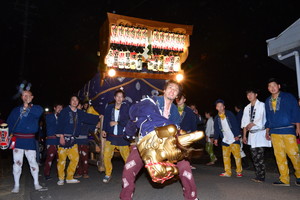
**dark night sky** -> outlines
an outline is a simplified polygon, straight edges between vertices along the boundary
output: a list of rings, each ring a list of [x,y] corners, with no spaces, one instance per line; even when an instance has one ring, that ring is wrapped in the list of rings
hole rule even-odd
[[[300,1],[283,0],[243,0],[221,1],[210,0],[184,1],[177,1],[162,0],[158,1],[142,0],[123,1],[119,0],[90,0],[86,1],[46,0],[28,0],[29,4],[28,30],[27,35],[24,67],[22,71],[22,54],[24,14],[24,5],[27,0],[6,0],[1,2],[0,10],[1,16],[1,84],[0,110],[4,118],[12,107],[21,102],[12,98],[17,92],[16,86],[24,79],[32,83],[32,88],[35,98],[34,102],[44,106],[51,106],[56,102],[68,103],[69,96],[81,89],[86,82],[93,77],[97,70],[98,59],[97,55],[99,40],[99,30],[105,19],[106,12],[115,12],[122,15],[174,23],[194,25],[194,30],[191,39],[190,54],[183,66],[188,75],[184,86],[190,103],[196,103],[202,113],[204,109],[213,108],[214,101],[218,98],[223,98],[231,110],[234,104],[239,102],[246,103],[245,90],[249,85],[261,89],[261,100],[265,99],[268,94],[266,88],[266,80],[271,77],[277,77],[281,79],[286,89],[296,95],[296,76],[294,71],[267,57],[267,51],[266,40],[278,35],[300,17],[299,13]]]

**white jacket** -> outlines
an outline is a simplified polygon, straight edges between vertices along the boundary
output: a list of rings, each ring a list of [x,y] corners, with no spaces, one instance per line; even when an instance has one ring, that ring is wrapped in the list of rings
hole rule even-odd
[[[244,111],[241,123],[241,128],[245,128],[249,123],[253,122],[255,125],[250,129],[248,137],[248,145],[251,145],[251,148],[260,147],[271,147],[271,141],[267,140],[266,140],[265,136],[266,132],[265,127],[264,128],[266,121],[265,107],[264,103],[259,101],[260,100],[256,100],[253,110],[252,116],[251,113],[251,103],[247,105],[244,109]]]
[[[211,117],[207,120],[205,132],[206,136],[211,137],[215,136],[214,135],[214,121],[212,117]],[[211,142],[209,138],[208,137],[207,142]]]

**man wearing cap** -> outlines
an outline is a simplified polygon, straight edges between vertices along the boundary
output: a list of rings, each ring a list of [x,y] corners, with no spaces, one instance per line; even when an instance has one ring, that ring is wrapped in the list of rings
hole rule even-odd
[[[223,100],[219,99],[215,102],[216,106],[218,113],[214,120],[214,144],[218,147],[218,139],[220,138],[222,139],[222,143],[223,159],[225,172],[220,174],[221,177],[231,177],[232,174],[231,169],[231,152],[235,158],[236,166],[236,177],[242,177],[242,167],[241,163],[240,144],[240,139],[239,141],[240,133],[240,129],[237,122],[235,115],[231,112],[225,109],[225,104]]]

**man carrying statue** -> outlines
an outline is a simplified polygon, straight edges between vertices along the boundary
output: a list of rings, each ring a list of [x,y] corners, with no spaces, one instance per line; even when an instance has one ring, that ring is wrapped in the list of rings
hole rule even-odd
[[[172,102],[182,93],[182,86],[178,83],[170,79],[165,85],[164,90],[164,95],[151,98],[147,98],[143,99],[138,103],[130,107],[129,114],[130,120],[127,124],[125,133],[127,138],[133,138],[139,130],[139,140],[136,146],[132,146],[131,152],[127,160],[123,170],[122,181],[122,190],[120,195],[120,199],[125,200],[131,200],[132,198],[135,187],[135,180],[136,176],[144,165],[146,167],[153,181],[158,183],[162,183],[167,180],[178,174],[183,187],[184,199],[187,200],[197,200],[197,190],[191,169],[189,161],[184,159],[187,155],[189,151],[187,148],[191,143],[203,138],[203,132],[196,132],[188,134],[184,133],[184,131],[179,131],[180,117],[177,107]]]

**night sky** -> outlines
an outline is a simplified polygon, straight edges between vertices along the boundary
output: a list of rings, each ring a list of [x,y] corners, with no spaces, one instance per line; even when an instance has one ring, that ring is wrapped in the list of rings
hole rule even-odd
[[[17,91],[17,87],[24,79],[32,84],[32,90],[35,96],[34,103],[44,106],[51,106],[58,101],[67,104],[71,94],[77,93],[97,72],[99,43],[99,30],[105,19],[106,12],[113,12],[117,14],[172,23],[194,25],[194,30],[190,40],[189,56],[183,67],[188,76],[184,84],[185,91],[189,103],[194,103],[198,106],[201,113],[208,109],[213,109],[214,101],[218,98],[224,99],[228,109],[232,110],[235,103],[248,103],[244,91],[249,87],[255,87],[261,90],[260,99],[264,101],[268,94],[266,84],[269,77],[276,77],[281,79],[285,90],[297,95],[296,76],[295,72],[267,56],[267,47],[266,40],[275,37],[299,18],[300,1],[282,0],[243,0],[221,1],[210,0],[184,1],[176,1],[162,0],[158,1],[140,0],[123,1],[119,0],[89,0],[85,1],[47,0],[3,0],[0,7],[1,19],[1,88],[0,107],[1,117],[5,118],[12,108],[20,103],[20,100],[13,98]],[[29,5],[29,13],[27,23],[24,12],[26,1]],[[26,38],[25,49],[24,47],[24,24],[27,24]]]

